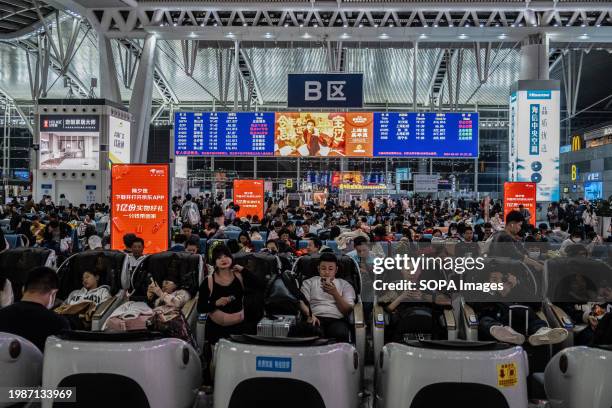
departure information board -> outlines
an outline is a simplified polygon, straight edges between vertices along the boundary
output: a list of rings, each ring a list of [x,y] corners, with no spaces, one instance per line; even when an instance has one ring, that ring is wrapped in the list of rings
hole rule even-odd
[[[374,133],[373,148],[375,157],[422,157],[445,158],[478,158],[478,113],[400,113],[396,112],[382,113],[374,113]]]
[[[369,124],[359,123],[362,127],[367,125],[370,129],[360,142],[351,144],[355,149],[346,149],[346,145],[351,143],[355,124],[343,117],[350,114],[319,113],[303,113],[295,114],[283,112],[176,112],[175,117],[175,155],[214,156],[313,156],[312,151],[318,152],[315,156],[404,157],[459,158],[478,158],[478,113],[462,113],[458,112],[436,113],[393,112],[355,113],[360,118],[370,118]]]
[[[175,155],[193,155],[200,156],[205,155],[224,156],[272,156],[274,152],[274,113],[270,112],[261,113],[253,112],[176,112],[175,117]]]

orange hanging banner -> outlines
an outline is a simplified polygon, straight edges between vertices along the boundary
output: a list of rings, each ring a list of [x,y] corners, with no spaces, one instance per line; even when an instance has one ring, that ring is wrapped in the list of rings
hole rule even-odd
[[[123,235],[133,233],[144,240],[144,252],[147,254],[165,251],[169,248],[169,166],[165,164],[154,165],[142,164],[113,164],[111,170],[111,249],[124,250]]]
[[[504,182],[504,199],[503,203],[504,207],[504,220],[506,219],[506,215],[511,211],[515,210],[519,210],[519,205],[521,205],[527,210],[530,217],[527,221],[534,226],[536,225],[536,183],[528,182]]]
[[[235,179],[233,186],[233,202],[240,207],[237,215],[238,217],[255,216],[259,217],[259,220],[262,220],[264,215],[264,180],[243,180]]]

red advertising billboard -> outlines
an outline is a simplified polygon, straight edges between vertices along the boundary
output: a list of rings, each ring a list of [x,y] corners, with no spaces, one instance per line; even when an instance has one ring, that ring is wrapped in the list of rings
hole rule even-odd
[[[111,170],[111,249],[124,250],[123,236],[128,233],[134,233],[145,241],[144,253],[153,253],[166,251],[169,247],[169,166],[165,164],[154,165],[142,164],[113,164]]]
[[[243,180],[235,179],[233,183],[233,202],[240,207],[237,216],[239,217],[258,216],[261,221],[264,215],[264,180]]]
[[[509,212],[513,210],[518,210],[520,205],[522,204],[524,208],[528,210],[530,215],[529,223],[535,226],[536,222],[536,183],[526,182],[505,182],[504,187],[504,198],[503,202],[504,208],[504,220]]]

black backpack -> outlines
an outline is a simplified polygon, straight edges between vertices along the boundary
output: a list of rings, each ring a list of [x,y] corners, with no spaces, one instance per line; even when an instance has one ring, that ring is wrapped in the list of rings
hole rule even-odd
[[[268,315],[297,315],[299,311],[299,300],[305,300],[298,287],[297,282],[293,279],[288,271],[283,271],[276,274],[270,281],[266,290],[265,301],[265,310]]]

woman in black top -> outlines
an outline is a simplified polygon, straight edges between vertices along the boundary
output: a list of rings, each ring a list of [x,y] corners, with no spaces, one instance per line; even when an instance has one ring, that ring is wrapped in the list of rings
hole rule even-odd
[[[226,338],[233,334],[242,334],[244,315],[244,304],[245,286],[250,287],[257,284],[252,273],[239,265],[235,265],[231,251],[224,245],[218,245],[212,250],[211,261],[214,267],[214,272],[203,281],[199,289],[199,296],[197,308],[199,313],[207,313],[205,333],[207,343],[212,346],[221,338]]]

